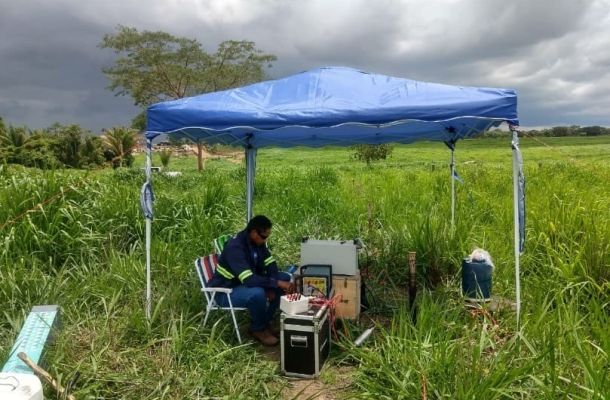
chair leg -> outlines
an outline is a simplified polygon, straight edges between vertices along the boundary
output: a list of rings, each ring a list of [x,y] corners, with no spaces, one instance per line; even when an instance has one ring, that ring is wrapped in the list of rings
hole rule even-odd
[[[227,296],[233,321],[237,337],[240,344],[242,344],[242,342],[235,314],[232,303],[230,297],[231,296]]]
[[[207,321],[210,311],[209,307],[208,309],[207,307],[204,319],[202,326],[203,327],[205,327],[207,322]]]
[[[215,293],[216,292],[212,293],[210,300],[209,298],[206,305],[206,312],[202,326],[205,327],[210,312],[212,307],[211,306],[213,303],[214,305],[214,299]]]

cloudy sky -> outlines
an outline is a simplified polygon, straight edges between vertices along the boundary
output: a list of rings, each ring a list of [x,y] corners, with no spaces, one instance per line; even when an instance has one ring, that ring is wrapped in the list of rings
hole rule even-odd
[[[55,123],[76,123],[96,132],[105,127],[127,124],[138,111],[129,97],[116,97],[106,88],[108,83],[100,68],[112,65],[115,56],[111,50],[103,50],[97,47],[105,33],[112,33],[119,24],[143,30],[159,30],[199,40],[207,50],[213,51],[221,41],[229,39],[251,39],[264,51],[277,55],[278,60],[269,71],[270,77],[277,78],[318,66],[343,65],[367,71],[413,79],[459,85],[507,87],[518,90],[521,125],[527,127],[563,125],[610,125],[610,0],[234,0],[0,0],[0,116],[12,124],[40,128]]]

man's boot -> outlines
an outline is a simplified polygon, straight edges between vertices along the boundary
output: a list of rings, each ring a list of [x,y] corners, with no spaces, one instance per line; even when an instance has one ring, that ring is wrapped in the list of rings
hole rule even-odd
[[[260,331],[252,331],[252,336],[261,343],[266,346],[273,346],[277,345],[279,341],[276,337],[269,333],[267,329]]]
[[[272,327],[274,326],[270,324],[266,329],[268,333],[277,338],[279,338],[281,333],[279,329]]]

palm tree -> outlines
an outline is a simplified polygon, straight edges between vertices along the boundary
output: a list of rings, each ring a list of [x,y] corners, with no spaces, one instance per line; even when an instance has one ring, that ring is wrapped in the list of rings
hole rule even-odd
[[[24,128],[16,128],[12,126],[9,126],[8,129],[0,129],[0,141],[3,145],[10,146],[15,148],[19,148],[23,146],[27,141],[29,137],[29,132]],[[1,127],[4,128],[4,126]]]
[[[22,162],[21,157],[24,146],[28,141],[29,135],[25,127],[23,128],[16,128],[9,125],[8,128],[0,120],[0,161],[3,162],[16,163],[21,164]]]
[[[137,131],[133,129],[125,127],[114,127],[105,131],[102,137],[105,149],[112,154],[112,161],[114,165],[121,166],[130,166],[132,161],[133,161],[132,152],[136,145],[136,139]]]
[[[6,128],[6,127],[2,118],[0,116],[0,163],[5,163],[8,158],[9,154],[7,147]]]

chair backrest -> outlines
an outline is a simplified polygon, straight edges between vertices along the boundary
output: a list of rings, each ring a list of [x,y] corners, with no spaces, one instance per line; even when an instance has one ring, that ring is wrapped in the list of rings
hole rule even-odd
[[[202,257],[195,259],[195,266],[198,277],[202,288],[206,288],[214,273],[218,264],[217,255],[213,253],[207,256]],[[204,292],[204,293],[208,299],[208,294]]]
[[[213,242],[214,249],[216,254],[220,255],[225,245],[229,240],[233,238],[233,235],[229,234],[224,234],[214,239]]]

